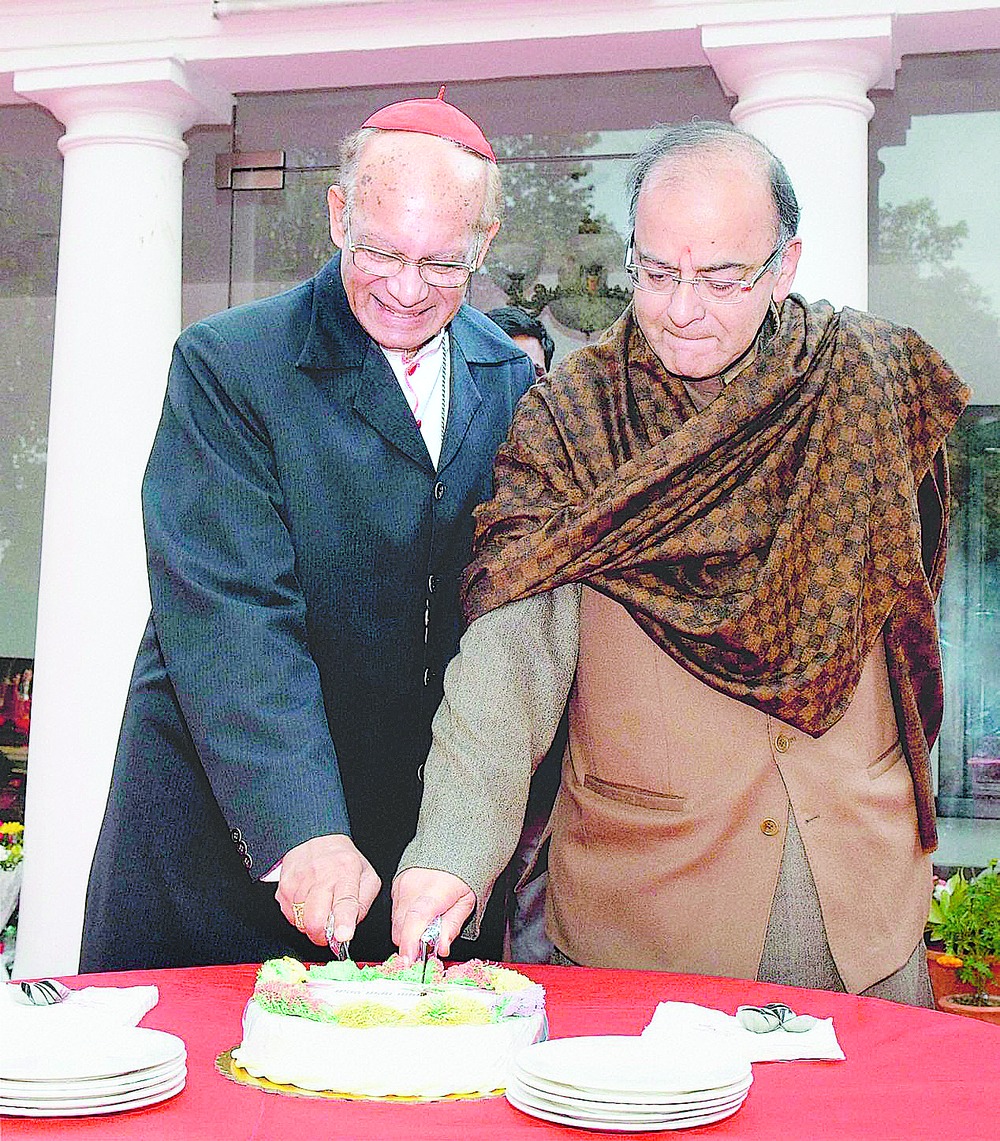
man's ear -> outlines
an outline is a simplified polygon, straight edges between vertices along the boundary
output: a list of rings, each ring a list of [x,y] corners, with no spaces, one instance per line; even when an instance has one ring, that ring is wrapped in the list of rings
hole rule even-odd
[[[332,241],[338,248],[343,249],[346,242],[344,221],[347,207],[346,198],[343,188],[338,185],[333,185],[329,188],[327,197],[330,220],[330,230]]]
[[[789,241],[783,253],[780,267],[775,286],[772,292],[774,302],[779,305],[786,299],[791,290],[801,253],[802,247],[800,238],[796,237]]]
[[[482,241],[476,262],[476,269],[482,266],[487,252],[492,241],[500,229],[501,223],[498,219],[489,229],[486,233]]]

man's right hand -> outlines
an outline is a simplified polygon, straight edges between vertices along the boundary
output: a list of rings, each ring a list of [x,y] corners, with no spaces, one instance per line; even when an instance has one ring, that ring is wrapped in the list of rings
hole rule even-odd
[[[420,937],[434,917],[441,916],[441,933],[438,943],[438,955],[446,957],[453,942],[476,905],[476,895],[464,881],[450,873],[426,868],[410,868],[399,874],[393,881],[392,938],[405,962],[414,962],[420,953]]]
[[[329,918],[333,916],[333,935],[341,944],[351,939],[359,922],[364,918],[380,890],[381,880],[373,868],[347,835],[335,834],[316,837],[292,849],[283,857],[276,898],[286,919],[320,946],[327,946],[326,928]]]

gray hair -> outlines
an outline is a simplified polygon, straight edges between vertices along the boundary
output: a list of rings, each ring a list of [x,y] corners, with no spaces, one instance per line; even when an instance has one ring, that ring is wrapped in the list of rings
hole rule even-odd
[[[712,155],[743,156],[757,166],[768,178],[778,223],[778,242],[787,242],[796,235],[800,216],[800,210],[796,195],[784,165],[761,141],[742,129],[722,121],[696,120],[665,127],[634,156],[627,178],[630,224],[634,230],[638,200],[643,184],[652,173],[673,163]]]
[[[341,145],[337,183],[343,189],[348,210],[353,208],[361,156],[367,141],[376,134],[392,133],[373,127],[366,127],[353,132],[344,139]],[[501,178],[497,164],[458,142],[453,142],[456,147],[480,160],[485,167],[486,181],[484,200],[480,216],[475,225],[477,236],[485,235],[494,224],[503,221],[504,199]]]

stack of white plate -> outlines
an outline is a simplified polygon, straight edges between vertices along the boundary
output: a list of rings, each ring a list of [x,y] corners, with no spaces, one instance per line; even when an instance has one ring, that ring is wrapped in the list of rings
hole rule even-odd
[[[506,1089],[507,1100],[521,1111],[547,1121],[590,1129],[633,1132],[681,1129],[713,1122],[734,1114],[744,1102],[752,1082],[751,1064],[739,1049],[714,1036],[693,1036],[667,1045],[639,1037],[597,1036],[555,1039],[529,1046],[519,1053]]]
[[[95,1034],[55,1033],[19,1049],[17,1042],[6,1042],[0,1060],[0,1115],[44,1117],[81,1116],[118,1112],[159,1103],[182,1091],[186,1076],[186,1051],[183,1041],[170,1033],[139,1027],[110,1027]]]

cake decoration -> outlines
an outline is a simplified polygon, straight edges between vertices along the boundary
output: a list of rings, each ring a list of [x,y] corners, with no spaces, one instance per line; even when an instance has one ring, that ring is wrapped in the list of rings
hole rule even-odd
[[[422,983],[423,964],[405,965],[396,954],[381,965],[361,966],[346,960],[308,966],[288,957],[262,963],[253,993],[244,1011],[242,1040],[222,1070],[235,1078],[261,1079],[274,1086],[349,1096],[433,1099],[455,1096],[483,1096],[503,1091],[514,1055],[524,1046],[547,1036],[543,988],[516,970],[477,960],[446,967],[436,956],[427,960],[427,983]]]

